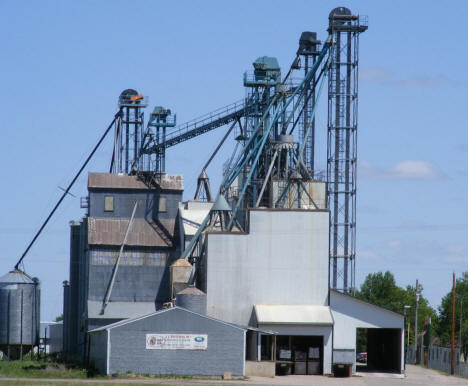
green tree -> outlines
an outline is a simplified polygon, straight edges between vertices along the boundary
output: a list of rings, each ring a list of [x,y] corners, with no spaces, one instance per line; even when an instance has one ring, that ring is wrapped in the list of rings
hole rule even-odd
[[[396,285],[395,278],[391,272],[387,271],[384,273],[380,272],[367,275],[365,280],[356,294],[358,298],[393,311],[403,314],[405,310],[405,305],[412,307],[406,310],[405,333],[406,335],[409,322],[410,334],[409,344],[414,344],[414,330],[415,308],[416,301],[415,292],[415,286],[409,285],[404,289]],[[418,303],[418,332],[421,333],[426,330],[425,323],[430,317],[432,327],[430,328],[434,331],[434,326],[438,326],[437,314],[434,309],[430,307],[428,301],[422,295],[423,287],[419,284],[419,291],[420,295]]]
[[[367,275],[365,280],[356,295],[358,297],[368,302],[402,313],[403,311],[403,306],[402,301],[404,296],[404,290],[396,285],[393,274],[388,271],[384,273],[380,272]]]
[[[460,278],[456,279],[455,288],[455,342],[456,346],[461,347],[461,350],[466,358],[468,354],[468,272],[464,272]],[[439,325],[437,331],[441,345],[449,346],[451,342],[452,303],[452,291],[449,291],[442,299],[441,304],[438,308],[439,314]],[[462,326],[461,343],[460,340],[460,316],[462,316],[461,320]]]
[[[55,318],[55,322],[58,322],[63,321],[63,314],[60,315]]]

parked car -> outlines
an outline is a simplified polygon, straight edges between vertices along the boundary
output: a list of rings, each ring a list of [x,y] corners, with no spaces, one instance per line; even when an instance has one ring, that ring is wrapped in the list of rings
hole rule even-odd
[[[356,357],[356,361],[360,363],[366,363],[367,361],[367,352],[360,352],[362,353],[357,353]]]

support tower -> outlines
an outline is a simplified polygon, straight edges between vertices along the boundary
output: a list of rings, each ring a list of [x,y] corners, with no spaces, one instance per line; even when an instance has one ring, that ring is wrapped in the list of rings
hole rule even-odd
[[[344,7],[338,7],[331,11],[329,18],[329,32],[334,41],[329,77],[328,94],[328,130],[327,153],[327,191],[328,207],[331,213],[330,226],[330,249],[329,253],[330,271],[330,287],[334,289],[348,293],[353,293],[355,285],[356,223],[356,184],[357,138],[358,86],[358,50],[359,34],[367,30],[367,25],[357,16],[352,14],[350,10]]]
[[[119,98],[119,107],[122,113],[115,123],[114,150],[110,170],[113,173],[123,173],[128,174],[132,172],[132,169],[138,167],[137,163],[139,159],[139,153],[144,133],[144,116],[143,109],[147,106],[147,102],[144,96],[140,94],[135,90],[131,89],[126,89],[121,94]]]
[[[304,154],[304,163],[308,169],[311,176],[315,176],[315,118],[310,119],[313,107],[315,103],[316,93],[315,87],[316,79],[315,73],[307,86],[307,92],[303,100],[302,119],[302,124],[300,128],[300,138],[306,142]],[[319,47],[321,43],[317,38],[317,33],[306,31],[301,34],[299,41],[299,48],[297,52],[297,55],[303,58],[304,76],[306,76],[311,67],[315,64],[316,59],[320,52]],[[311,126],[310,135],[306,136],[309,124]]]

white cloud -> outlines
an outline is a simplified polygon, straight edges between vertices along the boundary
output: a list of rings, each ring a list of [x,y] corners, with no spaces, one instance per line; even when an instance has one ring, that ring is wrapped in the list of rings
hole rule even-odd
[[[420,160],[405,160],[398,163],[393,167],[387,168],[378,168],[373,166],[367,162],[361,162],[358,169],[359,177],[374,179],[398,179],[421,180],[435,180],[447,177],[436,167],[428,162]]]
[[[441,172],[436,169],[433,165],[427,162],[418,160],[415,161],[407,160],[399,163],[393,168],[389,171],[397,178],[422,179],[437,179],[442,176]]]
[[[443,75],[430,75],[428,76],[413,76],[409,78],[400,80],[396,80],[391,83],[396,86],[406,88],[423,88],[434,87],[442,85],[448,85],[446,84],[454,85],[457,83],[449,78]]]
[[[357,259],[358,258],[363,258],[361,259],[371,260],[378,259],[378,256],[374,251],[370,250],[360,250],[356,252]]]
[[[382,67],[371,67],[369,68],[364,68],[360,71],[359,78],[360,81],[372,83],[383,83],[391,79],[392,75],[391,71]]]
[[[459,86],[467,85],[465,81],[457,81],[442,74],[415,75],[399,80],[391,70],[383,67],[368,67],[360,70],[359,76],[361,81],[367,83],[371,83],[394,87],[418,89],[435,87],[444,85]]]

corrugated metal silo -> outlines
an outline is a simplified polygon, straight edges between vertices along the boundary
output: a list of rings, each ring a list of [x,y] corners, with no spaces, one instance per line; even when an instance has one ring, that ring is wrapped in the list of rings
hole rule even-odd
[[[0,350],[4,352],[9,359],[18,359],[28,352],[34,346],[38,344],[40,323],[40,288],[38,279],[30,277],[24,273],[18,270],[14,270],[0,277]]]
[[[206,293],[193,286],[191,286],[177,293],[176,298],[176,305],[197,313],[202,315],[206,315],[207,303]]]

